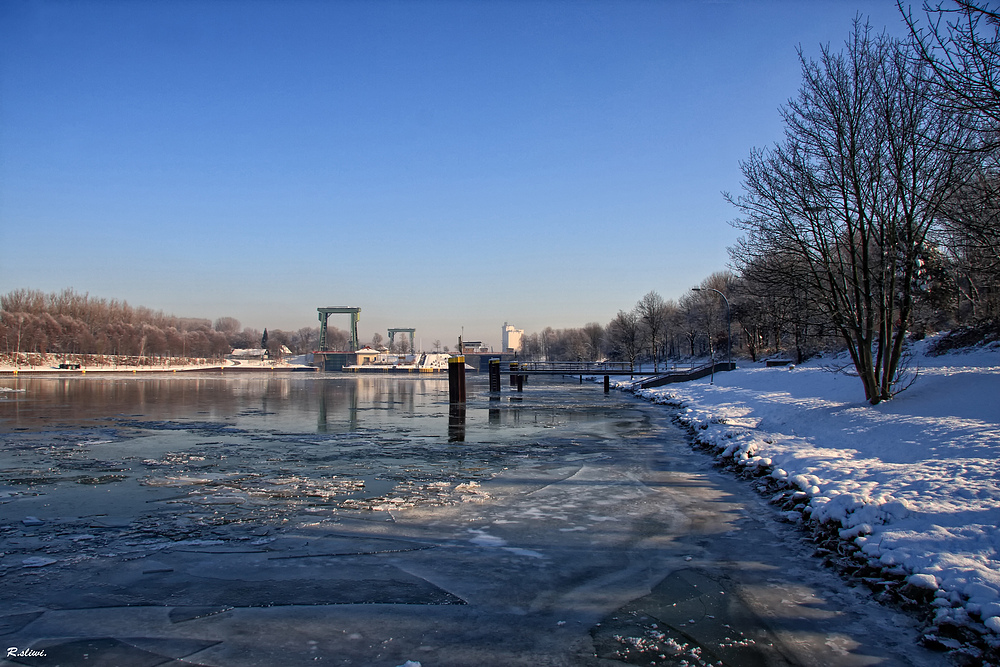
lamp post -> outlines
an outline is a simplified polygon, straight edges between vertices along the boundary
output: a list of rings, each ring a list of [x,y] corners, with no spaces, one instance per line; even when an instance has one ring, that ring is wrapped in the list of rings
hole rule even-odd
[[[731,310],[729,302],[725,294],[718,290],[713,288],[692,288],[692,291],[713,291],[720,295],[724,300],[727,310],[727,366],[731,368],[732,364],[731,357]]]
[[[709,347],[711,362],[711,377],[710,384],[714,384],[714,372],[715,366],[714,347],[710,333],[700,333],[696,335],[692,344],[698,340],[702,335],[707,339]]]

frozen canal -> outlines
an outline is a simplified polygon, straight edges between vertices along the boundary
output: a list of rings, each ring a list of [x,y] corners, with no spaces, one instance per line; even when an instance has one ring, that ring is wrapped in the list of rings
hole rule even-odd
[[[446,378],[272,374],[35,378],[0,378],[0,634],[8,665],[401,665],[409,661],[423,665],[939,665],[944,658],[917,647],[915,622],[874,603],[822,566],[796,528],[776,522],[777,512],[742,483],[716,471],[707,455],[692,450],[666,409],[589,385],[532,381],[523,392],[490,399],[484,377],[470,376],[470,400],[463,415],[449,409]]]

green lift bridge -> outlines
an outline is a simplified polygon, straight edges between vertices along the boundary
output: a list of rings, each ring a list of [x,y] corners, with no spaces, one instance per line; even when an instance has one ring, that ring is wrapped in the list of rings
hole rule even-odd
[[[360,307],[318,307],[320,327],[320,345],[319,350],[324,352],[329,350],[327,343],[327,320],[330,314],[351,314],[351,346],[350,351],[357,351],[359,348],[358,333],[358,326],[359,316],[361,311]]]
[[[415,328],[388,328],[388,341],[391,345],[393,341],[396,333],[408,333],[410,342],[410,352],[412,353],[416,352],[414,345],[414,338]]]

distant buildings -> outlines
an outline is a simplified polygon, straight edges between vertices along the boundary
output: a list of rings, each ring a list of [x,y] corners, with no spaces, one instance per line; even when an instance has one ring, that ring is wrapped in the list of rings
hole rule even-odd
[[[484,345],[482,341],[462,341],[462,354],[485,354],[490,352],[490,348]]]
[[[506,353],[516,353],[520,351],[522,347],[522,339],[524,334],[523,330],[517,329],[505,322],[502,332],[502,341],[501,352]]]
[[[267,350],[262,348],[238,349],[233,349],[229,355],[226,355],[228,359],[235,360],[262,360],[267,354]]]

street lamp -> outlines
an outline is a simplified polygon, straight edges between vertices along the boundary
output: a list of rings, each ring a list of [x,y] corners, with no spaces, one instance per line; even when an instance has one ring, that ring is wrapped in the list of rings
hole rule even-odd
[[[730,370],[732,366],[731,353],[731,311],[729,302],[726,296],[719,290],[712,288],[692,288],[692,291],[713,291],[720,295],[724,300],[727,310],[727,366]]]

